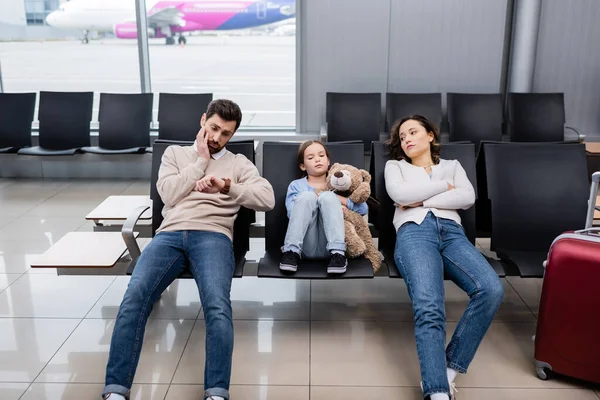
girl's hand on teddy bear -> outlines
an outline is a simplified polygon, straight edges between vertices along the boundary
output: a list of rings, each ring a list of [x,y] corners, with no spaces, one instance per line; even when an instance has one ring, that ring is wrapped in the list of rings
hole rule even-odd
[[[347,203],[348,199],[342,196],[338,195],[337,194],[338,200],[339,198],[341,204],[343,205],[341,206],[347,207]]]

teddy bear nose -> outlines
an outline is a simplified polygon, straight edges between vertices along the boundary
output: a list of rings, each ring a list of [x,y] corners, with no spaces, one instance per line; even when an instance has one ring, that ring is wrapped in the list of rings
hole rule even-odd
[[[340,171],[338,171],[334,173],[334,176],[337,178],[342,178],[344,176],[342,172]]]

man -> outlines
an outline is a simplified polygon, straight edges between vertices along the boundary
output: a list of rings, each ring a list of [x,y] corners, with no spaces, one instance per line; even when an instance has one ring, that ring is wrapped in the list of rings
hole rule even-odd
[[[163,211],[164,220],[153,239],[140,256],[119,309],[112,339],[106,374],[106,386],[103,392],[104,399],[119,400],[128,399],[140,355],[146,322],[153,305],[168,286],[179,276],[187,259],[198,288],[206,325],[206,358],[204,383],[205,399],[220,400],[228,399],[233,347],[233,331],[230,289],[235,266],[232,239],[233,223],[240,206],[259,211],[268,211],[274,207],[274,195],[272,185],[260,176],[254,164],[245,157],[228,152],[225,147],[241,123],[242,115],[238,105],[228,100],[215,100],[209,104],[207,112],[201,118],[201,128],[192,147],[171,146],[167,148],[162,159],[157,182],[157,190],[165,205]]]

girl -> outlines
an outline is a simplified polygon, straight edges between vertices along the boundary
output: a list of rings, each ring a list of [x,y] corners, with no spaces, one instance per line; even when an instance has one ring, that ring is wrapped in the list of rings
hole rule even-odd
[[[315,189],[324,189],[326,185],[327,172],[330,165],[330,159],[328,149],[319,141],[307,141],[301,144],[298,153],[298,164],[306,177],[290,182],[286,197],[286,206],[289,222],[283,248],[283,254],[279,270],[295,272],[302,253],[304,257],[317,259],[331,257],[327,270],[329,274],[341,274],[346,272],[347,264],[343,214],[342,207],[346,207],[364,216],[369,209],[366,203],[355,204],[348,198],[342,197],[331,191],[323,192],[319,195],[315,194]]]
[[[454,397],[455,386],[453,382],[457,373],[465,373],[503,298],[503,288],[496,273],[482,255],[469,241],[465,235],[457,210],[470,208],[475,202],[474,190],[463,168],[457,160],[440,160],[440,136],[438,128],[424,117],[416,115],[401,119],[393,127],[387,144],[391,156],[385,167],[385,181],[387,193],[397,206],[393,220],[397,235],[394,256],[395,263],[405,282],[412,301],[415,324],[415,334],[422,379],[421,384],[425,399],[436,400],[447,400]],[[455,331],[450,343],[445,347],[444,273],[470,296],[470,302]]]

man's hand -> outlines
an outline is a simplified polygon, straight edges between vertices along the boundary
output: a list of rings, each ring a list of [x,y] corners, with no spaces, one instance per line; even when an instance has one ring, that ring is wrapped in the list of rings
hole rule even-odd
[[[347,207],[348,203],[348,199],[345,197],[338,195],[337,196],[342,206]]]
[[[223,189],[225,185],[225,181],[212,175],[207,175],[196,182],[194,190],[205,193],[209,193],[214,194],[219,193]]]
[[[198,133],[196,139],[197,149],[197,153],[199,157],[210,161],[210,154],[208,144],[207,145],[208,139],[208,134],[203,126]]]

